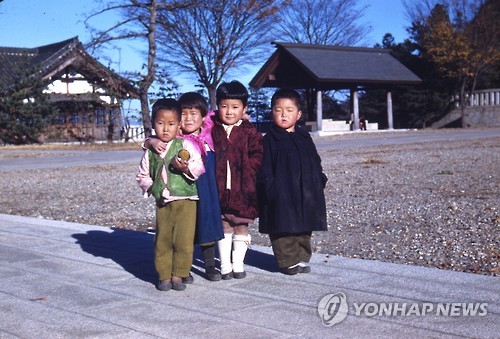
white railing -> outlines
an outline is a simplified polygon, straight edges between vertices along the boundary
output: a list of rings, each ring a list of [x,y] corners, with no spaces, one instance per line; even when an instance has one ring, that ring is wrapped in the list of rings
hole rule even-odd
[[[145,138],[144,133],[144,127],[141,125],[133,125],[132,127],[131,125],[128,131],[128,137],[131,139],[143,139]]]
[[[500,105],[500,88],[490,89],[474,91],[468,101],[468,107],[475,106],[496,106]],[[459,105],[459,98],[457,94],[454,99],[456,107],[460,106]]]

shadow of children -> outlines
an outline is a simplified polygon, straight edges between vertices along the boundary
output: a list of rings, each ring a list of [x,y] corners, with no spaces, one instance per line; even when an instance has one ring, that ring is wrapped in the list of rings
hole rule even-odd
[[[154,265],[154,235],[144,232],[119,229],[113,229],[112,232],[91,230],[85,233],[72,234],[72,237],[76,239],[83,251],[94,256],[108,258],[122,267],[123,269],[139,279],[154,285],[157,283],[157,275]],[[245,264],[270,272],[278,272],[273,255],[249,249],[245,259]],[[199,246],[195,245],[191,272],[205,278],[203,257]],[[218,257],[216,261],[218,264]]]
[[[110,259],[119,265],[125,270],[139,279],[152,284],[157,284],[157,275],[154,266],[154,255],[153,244],[154,236],[147,233],[120,229],[113,229],[112,232],[92,230],[86,233],[74,234],[72,236],[81,247],[83,251],[96,256]]]
[[[279,272],[274,256],[271,254],[266,253],[249,248],[247,251],[244,262],[246,266],[247,265],[252,266],[259,269],[270,272]],[[206,278],[204,265],[204,261],[201,249],[199,245],[195,245],[194,250],[192,267],[191,268],[191,272],[199,275]],[[215,258],[216,266],[220,270],[220,262],[218,254],[218,250]]]
[[[245,265],[249,265],[257,268],[263,270],[270,272],[279,272],[274,256],[271,254],[265,253],[254,250],[250,248],[247,252],[245,259]]]

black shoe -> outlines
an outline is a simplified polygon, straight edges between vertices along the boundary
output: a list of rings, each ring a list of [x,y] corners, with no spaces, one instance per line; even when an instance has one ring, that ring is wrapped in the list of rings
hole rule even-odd
[[[182,283],[185,284],[192,284],[194,281],[194,279],[192,275],[191,274],[187,277],[183,277],[182,279]]]
[[[229,280],[233,278],[233,272],[230,272],[226,274],[222,274],[221,277],[222,280]]]
[[[242,279],[246,277],[246,272],[244,271],[242,272],[233,272],[233,277],[236,279]]]
[[[183,283],[172,283],[172,289],[178,291],[184,291],[186,289],[186,285]]]
[[[161,291],[167,291],[171,289],[172,289],[172,284],[170,280],[163,280],[165,281],[160,281],[157,288]]]
[[[300,265],[298,267],[299,269],[298,273],[310,273],[311,271],[311,267],[307,265]]]
[[[209,281],[220,281],[221,279],[221,275],[219,271],[213,266],[208,266],[210,267],[206,267],[205,272],[206,276]]]
[[[281,268],[281,272],[284,274],[289,275],[293,275],[298,274],[301,270],[299,266],[298,265],[296,266],[284,268]]]

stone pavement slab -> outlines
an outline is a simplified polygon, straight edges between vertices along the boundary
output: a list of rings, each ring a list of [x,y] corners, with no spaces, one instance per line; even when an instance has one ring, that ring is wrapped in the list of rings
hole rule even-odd
[[[191,268],[196,281],[183,292],[155,290],[156,278],[153,263],[153,234],[88,225],[0,214],[0,338],[257,338],[444,337],[498,338],[500,331],[500,278],[413,266],[314,254],[311,261],[312,273],[287,276],[277,273],[271,248],[252,246],[246,260],[247,279],[212,282],[203,279],[203,264],[197,251]],[[325,307],[318,310],[318,303]]]

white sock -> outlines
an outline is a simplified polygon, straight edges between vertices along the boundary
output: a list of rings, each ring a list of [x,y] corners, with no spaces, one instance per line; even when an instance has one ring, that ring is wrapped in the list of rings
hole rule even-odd
[[[250,246],[251,236],[249,235],[233,235],[233,248],[234,248],[232,253],[233,257],[233,271],[239,273],[244,271],[244,260],[249,244]]]
[[[219,254],[220,258],[221,266],[221,274],[227,274],[233,271],[231,260],[232,240],[233,234],[231,233],[224,233],[224,238],[218,241]]]

